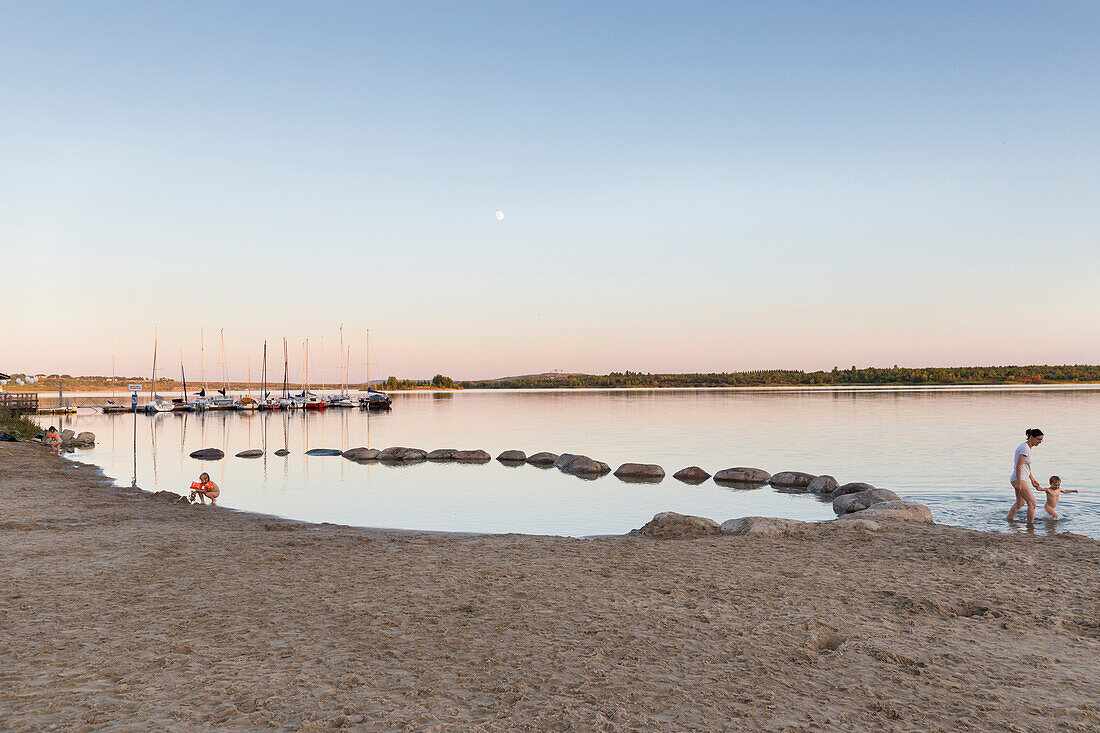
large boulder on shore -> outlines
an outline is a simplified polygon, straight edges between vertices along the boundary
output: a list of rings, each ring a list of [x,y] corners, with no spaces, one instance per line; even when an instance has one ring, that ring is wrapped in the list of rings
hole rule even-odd
[[[663,512],[654,516],[652,520],[638,529],[634,530],[629,534],[651,537],[657,539],[690,539],[719,534],[719,525],[713,520],[708,518],[671,512]]]
[[[763,469],[744,467],[734,467],[718,471],[713,477],[716,482],[763,484],[771,479],[771,474]]]
[[[659,483],[665,476],[665,471],[661,466],[654,464],[630,463],[625,463],[615,470],[614,475],[623,480]]]
[[[189,454],[189,457],[201,460],[221,460],[225,455],[222,450],[215,448],[205,448],[194,451]]]
[[[806,488],[817,476],[813,474],[795,471],[783,471],[772,476],[770,482],[773,486],[785,488]]]
[[[263,450],[257,449],[249,449],[240,452],[236,454],[236,457],[241,458],[257,458],[263,456]]]
[[[390,447],[381,451],[378,456],[378,460],[390,462],[408,462],[421,461],[426,459],[427,453],[421,449],[402,447]]]
[[[478,449],[476,450],[460,450],[455,452],[453,456],[454,461],[462,463],[486,463],[491,460],[491,456],[488,452]]]
[[[720,525],[720,533],[731,535],[759,535],[782,536],[794,534],[810,527],[807,522],[789,519],[752,516],[728,520]]]
[[[521,463],[526,461],[527,457],[525,452],[521,450],[506,450],[497,456],[496,460],[505,463]]]
[[[378,458],[380,451],[376,449],[363,447],[356,447],[343,452],[343,457],[350,460],[357,461],[370,461]]]
[[[559,458],[558,454],[542,451],[527,457],[525,461],[529,464],[542,467],[546,467],[553,466]]]
[[[70,429],[63,429],[60,433],[62,443],[67,443],[71,441],[75,436],[75,432]]]
[[[449,461],[453,460],[455,455],[458,451],[458,449],[437,449],[427,452],[426,459],[430,461]]]
[[[67,441],[68,445],[79,447],[90,447],[95,445],[95,434],[88,431],[83,431],[73,436]]]
[[[710,478],[711,474],[697,466],[691,466],[676,472],[672,477],[682,482],[690,484],[699,484]]]
[[[274,455],[279,456],[286,456],[290,454],[289,450],[285,448],[281,449],[274,450]]]
[[[854,517],[862,519],[871,519],[879,521],[893,519],[920,522],[933,523],[932,511],[925,505],[915,502],[900,500],[896,501],[887,501],[875,504],[860,512],[845,515],[845,517]]]
[[[875,489],[837,496],[833,501],[833,509],[838,514],[844,514],[863,511],[873,505],[888,501],[896,501],[900,498],[892,491],[885,489]]]
[[[807,492],[822,495],[831,495],[838,487],[838,482],[832,475],[819,475],[812,480],[806,487]]]
[[[306,456],[326,456],[330,457],[342,455],[342,451],[336,449],[317,448],[306,451]]]
[[[876,487],[868,483],[860,482],[851,482],[840,486],[832,492],[832,499],[846,494],[862,492],[876,489]]]

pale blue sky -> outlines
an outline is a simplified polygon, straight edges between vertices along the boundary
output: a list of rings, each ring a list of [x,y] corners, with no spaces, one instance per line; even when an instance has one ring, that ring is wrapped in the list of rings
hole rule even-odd
[[[1011,3],[235,3],[0,3],[0,248],[4,269],[33,253],[34,276],[3,283],[0,358],[6,371],[104,372],[115,340],[120,372],[146,372],[154,323],[166,352],[197,360],[198,328],[225,328],[234,372],[265,338],[333,342],[340,322],[349,334],[370,327],[378,373],[478,377],[547,370],[721,370],[768,367],[1100,361],[1100,205],[1100,3]],[[59,305],[38,313],[38,297]]]

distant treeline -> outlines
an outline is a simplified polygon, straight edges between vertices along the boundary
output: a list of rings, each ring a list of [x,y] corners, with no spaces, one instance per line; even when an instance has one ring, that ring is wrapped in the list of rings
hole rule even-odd
[[[946,367],[942,368],[856,368],[809,372],[797,370],[766,370],[739,372],[694,374],[653,374],[627,371],[600,375],[570,375],[494,380],[460,381],[457,386],[468,389],[578,388],[590,387],[629,388],[816,386],[897,385],[1000,384],[1085,383],[1100,382],[1100,365],[1066,365],[1058,366],[1035,365],[1027,366]]]

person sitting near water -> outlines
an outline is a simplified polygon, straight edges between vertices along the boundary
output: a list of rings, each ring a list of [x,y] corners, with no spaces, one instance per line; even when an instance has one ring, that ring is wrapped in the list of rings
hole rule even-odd
[[[1056,475],[1049,478],[1049,486],[1045,488],[1040,487],[1040,490],[1046,492],[1046,501],[1044,508],[1047,515],[1052,519],[1056,520],[1060,518],[1056,511],[1058,501],[1060,494],[1073,493],[1079,493],[1079,490],[1067,489],[1061,488],[1061,478]]]
[[[55,455],[59,455],[62,442],[62,438],[54,426],[50,426],[44,438],[44,441],[51,449]]]
[[[208,473],[204,472],[199,475],[199,481],[191,484],[191,492],[189,496],[189,501],[194,501],[197,495],[201,503],[205,505],[205,500],[208,496],[211,501],[211,505],[215,505],[220,492],[218,485],[211,481]]]

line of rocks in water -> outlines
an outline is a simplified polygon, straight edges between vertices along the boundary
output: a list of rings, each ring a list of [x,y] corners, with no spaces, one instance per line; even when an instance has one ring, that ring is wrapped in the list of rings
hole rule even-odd
[[[769,485],[783,492],[810,493],[832,501],[834,511],[842,517],[876,508],[874,515],[905,514],[911,518],[932,517],[925,506],[911,502],[902,502],[894,492],[862,482],[839,483],[835,477],[827,474],[818,475],[797,471],[783,471],[773,475],[763,469],[751,467],[733,467],[721,470],[713,475],[698,466],[690,466],[674,473],[673,478],[688,484],[697,485],[711,478],[719,485],[732,488],[753,489]],[[483,450],[437,449],[430,452],[415,448],[395,446],[383,449],[360,447],[344,451],[320,448],[307,451],[308,456],[340,456],[359,463],[375,462],[398,464],[412,464],[424,461],[483,464],[492,461],[490,454]],[[515,466],[527,464],[542,468],[555,467],[565,473],[593,480],[612,472],[608,464],[581,454],[541,452],[528,456],[523,450],[506,450],[496,457],[499,462]],[[656,483],[665,479],[665,471],[660,465],[628,462],[614,471],[615,477],[627,482]],[[202,460],[219,460],[226,455],[218,448],[207,448],[191,452],[190,457]],[[253,449],[236,453],[239,458],[255,458],[264,455],[262,450]],[[274,452],[280,456],[289,455],[289,450],[281,449]]]

